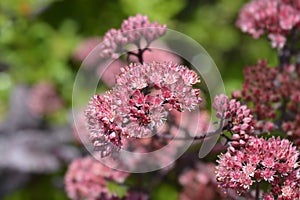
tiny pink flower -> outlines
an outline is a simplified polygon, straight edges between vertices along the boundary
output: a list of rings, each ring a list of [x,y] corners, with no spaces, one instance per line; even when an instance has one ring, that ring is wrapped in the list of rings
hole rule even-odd
[[[269,157],[264,158],[264,159],[262,163],[262,165],[268,168],[270,168],[274,166],[275,162],[274,163],[274,158],[271,156]]]

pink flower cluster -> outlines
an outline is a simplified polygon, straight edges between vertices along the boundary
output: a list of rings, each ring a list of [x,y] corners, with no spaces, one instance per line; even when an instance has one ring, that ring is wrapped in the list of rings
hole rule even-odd
[[[300,144],[300,91],[300,75],[296,70],[296,66],[294,65],[284,66],[283,72],[279,73],[278,68],[273,68],[267,65],[267,61],[261,60],[256,65],[244,68],[244,72],[245,80],[241,94],[241,98],[247,103],[251,104],[251,109],[254,114],[255,124],[255,130],[259,132],[268,132],[273,130],[278,127],[283,129],[289,137],[293,138],[296,144]],[[279,119],[281,123],[278,123]],[[276,120],[277,124],[275,124]]]
[[[148,45],[154,40],[160,37],[166,33],[166,25],[161,25],[156,22],[152,23],[149,21],[148,17],[140,14],[136,14],[138,15],[130,17],[126,20],[124,20],[121,26],[121,29],[111,29],[106,33],[100,46],[101,53],[100,54],[101,57],[111,57],[115,60],[120,54],[124,53],[124,46],[130,44],[134,44],[140,47],[141,39],[145,39]]]
[[[113,150],[121,149],[123,137],[131,137],[138,138],[150,136],[152,133],[156,133],[157,129],[163,124],[167,117],[168,111],[174,109],[180,111],[195,109],[202,100],[199,96],[200,90],[191,86],[199,82],[197,74],[193,71],[183,66],[170,63],[153,63],[147,64],[132,64],[122,69],[120,74],[116,80],[116,84],[111,91],[103,95],[96,95],[91,98],[89,105],[85,113],[86,118],[90,132],[90,137],[96,150],[100,151],[103,156],[109,155]]]
[[[165,34],[166,32],[166,25],[161,25],[156,22],[151,23],[149,20],[148,16],[144,16],[140,14],[135,15],[137,16],[132,16],[130,17],[126,20],[124,20],[121,26],[121,30],[126,37],[128,39],[129,43],[135,43],[139,41],[142,37],[149,43]],[[135,32],[136,29],[140,29],[139,31]]]
[[[60,97],[55,87],[52,83],[48,82],[40,82],[32,87],[30,91],[30,95],[28,101],[28,105],[29,109],[34,115],[38,116],[42,116],[53,113],[53,112],[57,111],[63,107],[63,101]]]
[[[182,173],[179,178],[179,183],[183,186],[183,190],[180,194],[179,199],[182,200],[204,200],[225,199],[226,195],[221,191],[217,184],[215,179],[216,179],[214,171],[215,171],[215,165],[211,164],[197,163],[195,169],[189,169]]]
[[[253,117],[250,110],[251,109],[248,109],[246,105],[241,105],[241,103],[235,99],[229,100],[229,98],[222,94],[220,95],[215,97],[213,105],[213,107],[217,112],[217,114],[216,114],[218,118],[222,118],[225,120],[224,123],[223,130],[226,130],[232,133],[233,133],[232,138],[232,143],[231,143],[233,147],[237,147],[244,146],[249,138],[249,136],[253,133],[254,129],[253,124],[254,126]]]
[[[278,89],[278,93],[280,93],[284,101],[286,108],[285,112],[282,114],[283,118],[282,129],[286,132],[288,136],[294,140],[297,145],[300,145],[300,73],[296,71],[296,66],[294,65],[288,65],[290,66],[285,66],[285,70],[280,74],[278,75],[277,79],[279,87]]]
[[[300,4],[298,0],[252,0],[242,8],[238,18],[237,25],[242,31],[251,34],[255,38],[259,38],[262,34],[267,33],[269,38],[272,42],[272,47],[282,48],[286,42],[286,38],[291,30],[295,28],[299,28],[300,23]]]
[[[123,183],[126,178],[130,175],[127,173],[117,171],[106,166],[91,157],[86,157],[84,158],[76,159],[70,164],[68,170],[66,174],[65,179],[66,190],[69,198],[73,200],[80,200],[84,199],[89,200],[108,200],[119,199],[116,194],[111,194],[107,187],[107,181],[112,181],[118,183]]]
[[[300,147],[300,114],[297,114],[293,120],[284,122],[282,124],[282,128],[287,134],[292,140],[293,138],[294,143]]]
[[[82,62],[92,51],[101,41],[100,37],[91,37],[89,38],[83,39],[78,45],[75,50],[72,57],[77,61],[81,61]]]
[[[275,180],[277,181],[277,185],[274,184],[272,189],[271,193],[267,194],[265,194],[265,200],[273,200],[277,199],[282,200],[291,200],[300,199],[300,169],[297,169],[288,175],[283,182],[280,182],[280,180]]]
[[[271,194],[276,195],[283,194],[290,198],[282,198],[285,199],[294,199],[300,193],[295,193],[294,187],[299,188],[299,185],[295,184],[300,180],[294,174],[299,166],[298,161],[299,157],[299,153],[293,145],[288,140],[273,137],[267,140],[255,137],[251,137],[245,147],[237,151],[232,151],[230,150],[220,156],[218,162],[219,164],[217,168],[217,179],[223,188],[230,188],[235,190],[239,193],[245,192],[247,190],[256,182],[267,182],[272,186]],[[292,190],[294,192],[288,192],[288,190]]]
[[[276,79],[278,75],[278,68],[272,68],[268,66],[266,60],[260,60],[256,65],[247,67],[244,68],[244,73],[245,81],[243,85],[242,91],[242,95],[243,99],[247,102],[253,102],[252,112],[255,113],[255,118],[257,121],[255,125],[255,128],[260,131],[270,131],[274,128],[274,124],[270,121],[276,119],[276,109],[277,111],[276,104],[281,100],[281,96],[278,90],[278,86],[276,86]],[[269,122],[265,121],[269,119]]]

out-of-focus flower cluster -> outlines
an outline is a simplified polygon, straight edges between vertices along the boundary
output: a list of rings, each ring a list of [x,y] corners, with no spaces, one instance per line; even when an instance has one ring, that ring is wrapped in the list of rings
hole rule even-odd
[[[274,128],[274,124],[270,121],[275,119],[277,115],[276,116],[276,111],[279,105],[277,104],[281,99],[280,93],[278,91],[275,85],[275,81],[277,77],[278,73],[278,69],[267,66],[267,62],[264,60],[260,60],[256,65],[247,67],[244,68],[244,75],[245,79],[242,90],[242,95],[243,99],[247,102],[253,102],[252,114],[253,112],[255,117],[256,122],[255,124],[255,128],[260,131],[270,131]]]
[[[105,200],[118,199],[116,194],[111,194],[107,186],[108,181],[112,181],[118,183],[123,183],[129,174],[124,172],[120,172],[116,170],[110,168],[106,166],[100,162],[96,160],[91,157],[87,157],[83,158],[77,159],[70,164],[68,170],[66,174],[65,179],[66,190],[69,197],[74,200],[79,200],[83,199],[92,200],[101,200],[99,199]]]
[[[300,4],[298,0],[252,0],[242,8],[237,22],[237,26],[244,32],[251,34],[255,38],[259,38],[262,34],[267,33],[269,38],[272,43],[272,47],[276,47],[281,48],[285,45],[286,41],[286,37],[288,36],[292,29],[296,29],[299,28],[300,23]]]
[[[294,143],[300,146],[300,73],[295,65],[290,65],[285,67],[285,69],[282,73],[278,75],[277,82],[279,85],[279,93],[282,97],[282,108],[284,108],[281,113],[282,123],[282,129],[286,132],[288,136],[294,140]]]
[[[278,72],[278,68],[272,68],[268,66],[266,60],[258,61],[257,65],[246,67],[244,71],[245,80],[241,94],[233,93],[233,97],[238,97],[245,101],[250,107],[254,114],[255,126],[255,131],[259,133],[272,131],[277,128],[281,128],[289,137],[294,139],[295,144],[300,144],[300,105],[299,107],[300,99],[300,77],[295,64],[285,65],[282,72]]]
[[[183,190],[180,194],[179,199],[182,200],[204,200],[225,199],[226,195],[221,191],[217,184],[215,174],[215,165],[213,164],[209,164],[197,163],[195,169],[191,169],[187,170],[180,175],[179,178],[179,183],[183,186]]]
[[[79,43],[75,50],[73,54],[73,58],[78,61],[84,61],[85,59],[98,44],[100,44],[101,40],[99,37],[91,37],[86,39],[85,39]]]
[[[156,22],[152,23],[149,21],[148,17],[140,14],[135,15],[137,16],[132,16],[122,22],[121,29],[111,29],[106,33],[100,46],[101,53],[100,54],[101,57],[110,57],[114,59],[118,58],[119,55],[125,52],[124,47],[129,44],[135,44],[139,49],[141,44],[141,40],[143,39],[147,42],[147,46],[154,40],[160,37],[166,33],[166,25],[161,25]]]
[[[41,118],[45,115],[49,114],[60,108],[62,101],[52,84],[48,82],[40,82],[32,87],[28,87],[24,85],[18,85],[11,91],[10,108],[7,117],[0,125],[0,170],[5,175],[7,171],[12,170],[23,174],[28,173],[36,174],[51,173],[57,171],[67,163],[78,156],[79,151],[70,144],[73,140],[70,136],[70,128],[66,126],[60,126],[49,124]]]
[[[32,87],[30,93],[30,95],[28,101],[28,105],[31,112],[35,115],[39,116],[43,116],[54,112],[58,110],[63,107],[63,102],[61,98],[59,96],[54,86],[54,85],[49,82],[40,82]]]
[[[248,109],[246,105],[241,105],[241,103],[235,99],[233,99],[229,100],[229,98],[223,94],[220,95],[215,97],[213,105],[213,107],[217,112],[217,117],[222,119],[224,120],[223,129],[228,131],[232,133],[232,146],[238,148],[236,147],[244,146],[249,138],[252,134],[254,130],[254,126],[253,117],[251,113],[250,109]]]
[[[28,173],[48,173],[56,171],[65,163],[69,163],[73,159],[77,157],[79,153],[77,149],[73,148],[71,145],[65,144],[53,133],[49,131],[33,130],[22,130],[8,136],[6,135],[0,137],[0,169],[12,169],[23,172]],[[56,130],[57,133],[62,135],[65,133]],[[68,134],[68,130],[62,130]]]
[[[277,197],[283,197],[281,199],[298,199],[300,194],[295,191],[299,191],[299,169],[297,172],[299,165],[297,161],[300,153],[297,151],[295,146],[292,146],[292,143],[285,139],[275,138],[273,137],[267,140],[263,139],[264,138],[251,137],[245,147],[237,151],[228,150],[226,153],[221,155],[218,161],[219,164],[217,168],[217,180],[219,181],[222,188],[233,189],[239,193],[245,192],[247,190],[255,183],[260,182],[268,182],[272,187],[270,195],[271,194]],[[298,190],[294,190],[295,187]]]
[[[174,109],[180,111],[195,109],[201,101],[199,89],[193,89],[192,85],[199,82],[197,74],[193,71],[183,66],[170,63],[152,63],[148,64],[132,64],[122,69],[122,73],[116,78],[116,84],[111,91],[103,95],[96,95],[91,98],[89,105],[85,113],[90,132],[90,138],[96,150],[100,151],[103,157],[109,154],[113,151],[122,148],[122,137],[129,137],[140,138],[145,136],[149,136],[157,131],[167,118],[168,111]]]

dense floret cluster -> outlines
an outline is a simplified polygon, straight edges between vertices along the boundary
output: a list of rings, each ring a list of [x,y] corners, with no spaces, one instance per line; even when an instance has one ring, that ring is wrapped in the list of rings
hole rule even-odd
[[[100,162],[91,157],[87,157],[74,160],[69,167],[65,177],[66,190],[69,197],[74,200],[79,200],[83,199],[92,200],[101,200],[99,199],[105,200],[118,199],[116,194],[111,194],[107,187],[107,182],[112,181],[118,183],[123,183],[129,174],[127,173],[117,171],[106,166]]]
[[[167,117],[169,111],[173,109],[178,111],[191,110],[195,109],[201,101],[199,89],[193,89],[192,85],[199,82],[197,74],[193,71],[183,66],[170,63],[152,63],[148,64],[133,64],[121,69],[122,73],[116,78],[116,84],[111,91],[103,95],[94,95],[91,99],[88,107],[85,113],[89,129],[91,133],[90,137],[96,150],[100,151],[103,157],[109,154],[113,151],[121,148],[122,144],[122,138],[130,137],[137,138],[147,137],[156,133],[159,127],[163,124]]]
[[[285,194],[293,200],[298,194],[292,193],[286,194],[286,185],[291,188],[295,186],[294,182],[300,181],[296,178],[291,181],[291,175],[293,178],[293,174],[299,166],[297,162],[299,153],[294,145],[287,140],[273,137],[267,140],[263,139],[264,138],[251,137],[244,148],[234,152],[228,151],[224,154],[221,155],[218,161],[217,174],[217,179],[223,188],[230,188],[235,190],[240,193],[250,189],[250,188],[254,183],[265,182],[263,181],[270,183],[272,187],[272,191],[276,194]],[[276,190],[281,187],[280,183],[284,183],[280,191]]]
[[[253,124],[254,124],[253,117],[251,113],[250,109],[248,109],[246,105],[241,105],[241,103],[235,99],[229,100],[229,98],[222,94],[220,95],[215,97],[213,105],[213,107],[217,112],[217,117],[222,119],[225,120],[223,127],[223,130],[226,130],[232,133],[232,146],[238,148],[236,147],[244,146],[249,138],[253,133],[254,129]]]
[[[140,48],[141,40],[145,39],[147,43],[147,47],[153,41],[160,37],[166,33],[166,25],[161,25],[156,22],[152,23],[149,21],[148,17],[140,14],[136,14],[138,15],[130,17],[126,20],[124,20],[121,26],[121,29],[112,29],[108,31],[105,35],[101,44],[100,45],[100,52],[101,50],[100,57],[110,57],[114,59],[118,58],[119,55],[126,52],[125,47],[126,45],[131,44],[137,45],[138,48]]]
[[[251,34],[254,38],[258,38],[266,32],[272,43],[272,47],[276,47],[281,48],[285,45],[287,38],[293,29],[298,29],[300,24],[300,4],[298,0],[252,0],[242,8],[237,22],[237,26],[244,32]]]

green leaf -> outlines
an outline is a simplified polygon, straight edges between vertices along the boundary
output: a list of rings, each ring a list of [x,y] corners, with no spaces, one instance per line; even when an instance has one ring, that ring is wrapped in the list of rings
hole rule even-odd
[[[107,182],[107,187],[110,193],[115,194],[119,197],[121,198],[125,196],[127,193],[128,189],[129,188],[123,185],[120,185],[116,183],[112,182]]]

